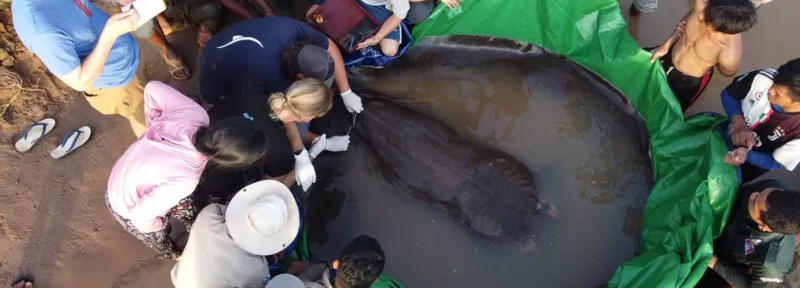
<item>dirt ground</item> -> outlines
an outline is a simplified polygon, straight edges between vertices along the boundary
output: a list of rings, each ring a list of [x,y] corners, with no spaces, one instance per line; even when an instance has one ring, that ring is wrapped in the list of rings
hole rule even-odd
[[[168,274],[173,262],[156,258],[156,254],[129,235],[109,216],[103,197],[107,176],[114,162],[135,139],[126,121],[119,117],[106,117],[94,111],[83,98],[50,75],[41,63],[22,46],[11,26],[8,4],[1,4],[0,9],[0,135],[0,187],[4,187],[0,193],[0,285],[5,285],[22,272],[33,275],[39,288],[54,287],[171,287]],[[800,19],[789,11],[800,11],[800,1],[779,0],[759,9],[759,24],[744,36],[745,48],[742,72],[765,67],[774,67],[797,55],[797,37],[785,38],[786,27],[800,27]],[[666,38],[686,9],[685,1],[662,1],[658,11],[643,16],[640,22],[632,25],[642,46],[658,45]],[[25,155],[13,150],[14,141],[25,126],[46,116],[57,120],[56,129]],[[57,144],[66,131],[88,124],[93,130],[93,139],[67,158],[55,161],[48,154]],[[717,75],[705,94],[690,112],[705,111],[722,111],[717,94],[731,80]],[[196,68],[197,48],[191,32],[185,31],[170,36],[170,41],[176,43],[194,72]],[[184,93],[193,97],[199,97],[196,72],[193,77],[175,85]],[[795,186],[800,186],[800,180],[784,170],[770,175],[787,181]],[[626,12],[631,0],[622,0],[620,5]]]

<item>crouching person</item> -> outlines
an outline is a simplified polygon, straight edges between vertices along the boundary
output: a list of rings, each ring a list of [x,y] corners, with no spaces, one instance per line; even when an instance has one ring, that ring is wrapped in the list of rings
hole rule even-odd
[[[180,260],[171,271],[171,278],[176,288],[225,288],[229,287],[252,288],[264,287],[270,275],[269,258],[281,258],[286,248],[291,246],[296,239],[301,227],[301,216],[295,198],[287,187],[278,181],[264,180],[249,185],[237,193],[228,205],[212,204],[203,209],[199,214],[191,230],[188,242]]]
[[[696,287],[725,287],[729,285],[738,288],[756,287],[760,288],[783,287],[784,278],[791,270],[796,243],[796,234],[800,233],[800,193],[792,190],[784,183],[774,180],[762,180],[749,185],[742,186],[739,190],[729,221],[722,234],[714,242],[714,254],[708,266],[713,272],[707,271]]]

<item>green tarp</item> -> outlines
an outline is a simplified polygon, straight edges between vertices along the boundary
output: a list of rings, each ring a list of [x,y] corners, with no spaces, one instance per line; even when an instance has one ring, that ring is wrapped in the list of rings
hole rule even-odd
[[[616,0],[464,0],[459,8],[452,10],[440,4],[427,21],[415,28],[413,35],[415,44],[425,37],[451,35],[481,35],[508,38],[535,44],[568,58],[588,68],[607,80],[625,93],[644,118],[651,138],[651,152],[657,181],[647,201],[644,215],[641,248],[642,254],[619,267],[609,283],[609,287],[693,287],[702,275],[712,254],[711,242],[721,231],[727,219],[737,185],[734,169],[722,161],[727,149],[722,139],[712,131],[714,125],[725,119],[708,117],[695,117],[685,121],[680,108],[666,83],[662,67],[649,62],[650,54],[640,49],[628,32]]]

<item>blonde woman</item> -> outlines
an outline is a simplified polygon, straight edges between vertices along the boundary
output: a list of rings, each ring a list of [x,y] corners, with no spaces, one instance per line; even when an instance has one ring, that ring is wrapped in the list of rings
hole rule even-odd
[[[226,96],[208,112],[212,123],[233,116],[243,116],[260,124],[270,140],[270,147],[261,169],[259,178],[264,178],[277,180],[291,187],[296,182],[305,190],[316,181],[316,174],[310,158],[315,157],[323,151],[345,151],[349,144],[349,136],[323,137],[307,132],[308,122],[326,114],[333,105],[333,92],[320,80],[307,78],[296,81],[283,93],[273,93],[267,97],[263,91],[260,77],[243,76],[232,92]],[[214,186],[225,182],[226,189],[234,191],[248,183],[231,183],[231,181],[242,181],[240,176],[224,175],[215,175],[213,179],[200,184]],[[210,192],[217,189],[214,187],[207,187]],[[311,147],[306,150],[306,145]]]
[[[316,181],[316,173],[310,160],[324,150],[337,152],[347,150],[349,143],[349,136],[336,136],[329,138],[324,135],[319,136],[307,131],[308,124],[311,120],[325,115],[333,107],[333,93],[322,81],[311,78],[307,78],[295,82],[289,87],[286,93],[274,93],[269,98],[269,106],[272,112],[270,116],[284,124],[295,158],[294,172],[295,180],[305,191]],[[312,144],[309,152],[306,148],[304,142]]]

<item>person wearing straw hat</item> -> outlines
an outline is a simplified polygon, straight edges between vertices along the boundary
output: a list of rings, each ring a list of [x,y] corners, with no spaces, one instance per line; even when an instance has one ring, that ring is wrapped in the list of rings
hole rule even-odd
[[[301,228],[301,216],[295,198],[285,185],[275,180],[263,180],[246,186],[235,195],[227,206],[219,204],[211,204],[200,212],[190,232],[190,236],[181,258],[171,271],[172,283],[178,288],[186,288],[263,287],[269,279],[269,266],[267,256],[272,254],[275,259],[294,242]],[[292,265],[289,272],[293,274],[292,268],[303,265]]]

